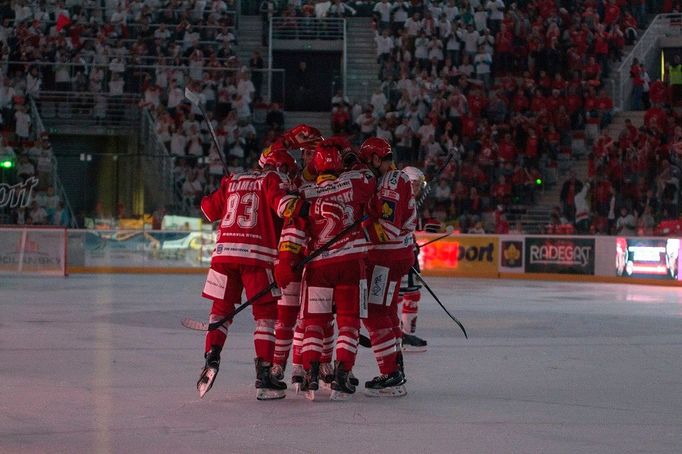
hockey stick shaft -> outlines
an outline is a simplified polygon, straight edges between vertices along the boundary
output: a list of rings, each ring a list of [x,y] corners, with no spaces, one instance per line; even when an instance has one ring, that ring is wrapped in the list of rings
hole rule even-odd
[[[228,169],[226,161],[220,148],[220,144],[216,133],[210,120],[207,115],[207,113],[204,108],[201,104],[197,94],[193,92],[187,88],[185,88],[185,97],[194,105],[198,108],[202,115],[206,123],[213,141],[216,151],[223,166],[224,171],[227,176],[230,173]]]
[[[466,339],[468,339],[468,335],[462,323],[448,311],[446,307],[442,304],[440,300],[433,291],[417,270],[413,266],[411,269],[422,283],[427,290],[436,301],[446,313],[459,327],[462,331]]]
[[[348,234],[367,218],[367,215],[365,215],[346,227],[327,242],[314,251],[295,266],[295,270],[298,271],[302,270],[305,265],[326,251],[344,236]],[[257,300],[265,295],[276,287],[278,283],[274,282],[267,287],[263,289],[236,308],[232,313],[217,321],[209,324],[207,330],[211,331],[218,328],[231,319],[240,312],[251,305]]]
[[[454,232],[449,232],[447,233],[442,235],[438,237],[428,241],[420,245],[418,244],[416,245],[418,249],[420,249],[426,246],[443,239],[446,238],[452,234]]]

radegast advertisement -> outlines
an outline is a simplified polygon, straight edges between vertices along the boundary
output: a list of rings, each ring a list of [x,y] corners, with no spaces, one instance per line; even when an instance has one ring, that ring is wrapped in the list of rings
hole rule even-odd
[[[558,237],[527,237],[525,241],[525,272],[530,273],[550,273],[594,275],[595,263],[595,240],[590,238]]]
[[[652,238],[632,238],[618,237],[616,241],[616,275],[624,277],[666,279],[679,280],[679,261],[680,239]]]

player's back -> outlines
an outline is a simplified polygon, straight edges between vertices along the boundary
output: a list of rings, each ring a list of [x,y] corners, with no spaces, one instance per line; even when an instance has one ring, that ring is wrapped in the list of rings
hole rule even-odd
[[[275,171],[252,171],[232,175],[222,180],[220,189],[202,200],[202,209],[208,220],[220,220],[217,242],[213,255],[213,260],[244,264],[271,265],[277,256],[277,244],[282,226],[282,221],[278,214],[279,209],[278,204],[286,203],[281,195],[288,189],[288,181],[287,177]]]
[[[338,177],[327,175],[319,176],[316,185],[304,187],[302,191],[303,197],[311,203],[318,199],[344,204],[345,214],[343,221],[339,221],[331,217],[310,219],[309,228],[310,241],[308,247],[312,251],[317,249],[329,241],[341,231],[361,218],[364,214],[365,205],[374,192],[375,185],[373,180],[365,172],[350,171],[341,173]],[[322,254],[311,262],[316,263],[330,263],[342,261],[355,260],[363,258],[367,251],[367,243],[359,226],[333,244],[327,252]]]

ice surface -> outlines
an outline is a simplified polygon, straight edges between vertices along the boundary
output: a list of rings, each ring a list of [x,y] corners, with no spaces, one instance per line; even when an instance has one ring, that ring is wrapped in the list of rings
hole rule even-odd
[[[210,304],[199,297],[204,276],[77,275],[66,278],[0,278],[0,452],[5,453],[148,453],[218,452],[223,453],[515,453],[681,453],[682,445],[682,290],[673,288],[513,281],[428,279],[453,314],[463,321],[470,335],[469,342],[424,291],[417,333],[429,341],[429,352],[406,354],[408,397],[379,400],[356,394],[350,402],[312,402],[291,393],[283,401],[259,402],[255,399],[251,317],[244,312],[232,328],[215,385],[203,400],[198,399],[195,384],[203,363],[203,334],[180,327],[183,316],[205,319]],[[355,374],[363,381],[377,374],[371,351],[362,349]]]

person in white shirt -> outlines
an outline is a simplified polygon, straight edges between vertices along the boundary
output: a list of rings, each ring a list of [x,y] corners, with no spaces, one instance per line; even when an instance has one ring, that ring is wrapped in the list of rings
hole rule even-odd
[[[19,140],[22,141],[28,140],[30,136],[30,131],[31,119],[30,115],[26,113],[25,106],[21,105],[16,108],[15,118],[16,124],[15,128],[15,132]]]
[[[472,24],[468,24],[466,29],[467,30],[463,32],[464,52],[472,58],[476,55],[477,51],[478,40],[480,36],[478,32],[474,28]]]
[[[389,58],[394,46],[394,42],[392,37],[390,36],[390,32],[388,28],[385,28],[380,35],[377,31],[375,34],[375,38],[377,57],[377,61],[380,65]]]
[[[372,105],[375,118],[379,118],[383,117],[385,113],[385,109],[388,101],[384,93],[377,87],[372,95],[370,100],[370,104]]]
[[[240,95],[250,103],[252,102],[254,94],[256,91],[255,87],[250,77],[249,73],[242,69],[237,87],[237,93]]]
[[[392,5],[391,9],[393,26],[393,31],[396,32],[403,29],[406,22],[408,18],[409,5],[406,4],[404,0],[398,0]]]
[[[488,12],[489,16],[488,24],[491,31],[493,35],[497,34],[500,30],[501,26],[504,16],[505,5],[503,0],[488,0],[485,8]]]
[[[170,144],[170,148],[171,154],[175,156],[182,157],[186,155],[187,137],[180,131],[174,131],[171,136]]]
[[[488,90],[492,87],[491,70],[492,65],[493,61],[492,59],[492,55],[486,52],[484,46],[480,46],[479,51],[474,60],[475,69],[477,78],[482,81],[486,89]]]
[[[386,30],[388,30],[390,25],[392,5],[386,0],[382,0],[376,3],[373,9],[373,13],[378,17],[379,25],[378,31],[381,33]]]
[[[419,34],[422,29],[422,23],[420,13],[414,12],[412,16],[406,20],[405,24],[405,28],[410,39],[414,40]]]
[[[124,92],[124,80],[119,77],[121,76],[117,73],[112,73],[112,78],[109,82],[109,96],[122,96]]]

